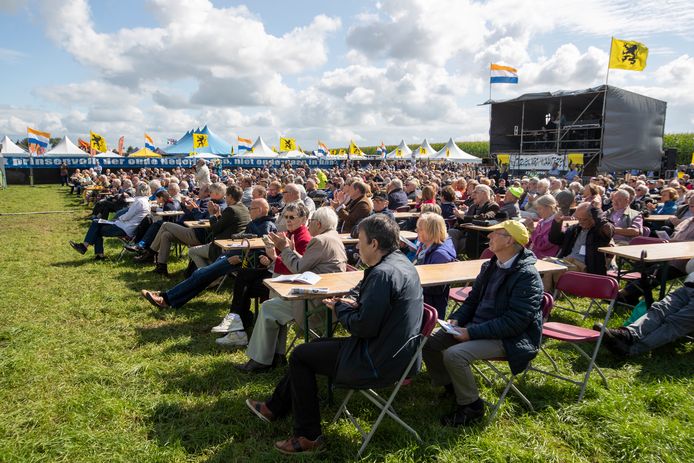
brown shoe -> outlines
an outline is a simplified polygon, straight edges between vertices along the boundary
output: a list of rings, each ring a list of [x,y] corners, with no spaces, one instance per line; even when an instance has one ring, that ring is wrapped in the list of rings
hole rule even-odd
[[[259,418],[264,421],[269,423],[275,420],[273,413],[269,409],[264,402],[257,401],[249,399],[246,399],[245,403],[252,412]]]
[[[141,295],[154,306],[160,309],[165,309],[170,307],[165,301],[163,297],[159,295],[159,293],[146,290],[141,290]]]
[[[301,436],[299,437],[293,437],[283,441],[279,441],[275,443],[275,449],[284,454],[288,455],[292,455],[301,453],[306,454],[310,454],[319,453],[325,450],[325,442],[323,436],[319,436],[313,441]]]

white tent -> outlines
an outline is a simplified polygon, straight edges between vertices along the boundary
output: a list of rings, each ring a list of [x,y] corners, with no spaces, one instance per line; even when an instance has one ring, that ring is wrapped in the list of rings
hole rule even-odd
[[[274,152],[264,141],[261,137],[258,137],[256,141],[252,147],[252,151],[247,151],[242,154],[237,155],[234,157],[243,158],[274,158],[278,156],[278,153]]]
[[[2,146],[0,152],[3,155],[28,155],[27,151],[24,150],[13,142],[8,136],[5,136],[2,141]]]
[[[96,155],[95,154],[95,158],[118,158],[122,157],[118,155],[118,154],[111,151],[105,151],[107,152],[100,153]]]
[[[56,145],[56,146],[49,151],[45,153],[45,156],[80,156],[87,157],[90,155],[78,147],[66,136]]]
[[[425,138],[419,147],[414,150],[415,156],[416,154],[416,159],[432,159],[437,153],[429,143],[426,138]]]
[[[304,153],[304,152],[297,150],[291,150],[293,151],[289,151],[281,153],[280,152],[279,158],[295,159],[299,159],[310,158],[311,156]]]
[[[404,158],[409,159],[413,151],[405,144],[404,140],[401,140],[400,144],[392,151],[386,155],[386,159],[399,159]],[[398,149],[401,155],[398,157]]]
[[[451,137],[444,147],[432,157],[432,159],[464,163],[482,163],[481,159],[466,152],[459,148],[454,142]]]

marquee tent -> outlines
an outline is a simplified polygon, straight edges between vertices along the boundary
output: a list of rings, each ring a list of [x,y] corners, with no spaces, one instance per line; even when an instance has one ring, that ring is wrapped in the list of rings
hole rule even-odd
[[[408,158],[412,155],[412,150],[405,144],[404,140],[401,140],[400,144],[392,151],[386,155],[386,159],[394,159],[398,158],[397,154],[399,149],[401,154],[400,154],[399,158]]]
[[[481,159],[466,152],[459,148],[452,138],[449,138],[449,140],[443,148],[430,159],[465,163],[482,163]]]
[[[301,151],[297,150],[294,150],[286,152],[280,153],[279,158],[296,159],[310,158],[311,156]]]
[[[118,154],[111,151],[105,151],[107,152],[100,153],[96,155],[95,154],[95,158],[118,158],[122,157],[118,155]]]
[[[434,157],[437,153],[429,143],[426,138],[425,138],[419,147],[414,150],[415,155],[417,159],[430,159]]]
[[[58,144],[49,151],[45,153],[45,156],[72,156],[87,157],[90,155],[82,150],[69,139],[66,135]]]
[[[3,155],[28,155],[27,151],[24,150],[13,142],[8,136],[5,136],[2,141],[2,146],[0,152]]]
[[[258,137],[256,141],[253,145],[251,151],[247,151],[242,154],[237,155],[234,157],[241,158],[274,158],[278,157],[278,153],[274,152],[264,141],[262,137]]]
[[[174,144],[163,149],[164,152],[169,155],[178,154],[188,154],[194,151],[198,153],[204,153],[215,154],[223,156],[228,156],[231,152],[231,145],[222,139],[214,133],[206,125],[201,129],[197,129],[189,131]],[[208,137],[208,146],[194,149],[193,134],[206,134]]]
[[[128,155],[128,157],[133,158],[161,158],[162,156],[152,151],[147,148],[141,148],[141,149]]]

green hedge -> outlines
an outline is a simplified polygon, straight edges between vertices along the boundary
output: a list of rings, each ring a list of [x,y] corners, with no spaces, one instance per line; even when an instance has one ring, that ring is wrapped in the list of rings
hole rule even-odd
[[[674,134],[665,134],[663,144],[665,148],[674,148],[678,150],[678,164],[690,164],[692,157],[692,153],[694,153],[694,133],[678,133]]]
[[[665,134],[663,143],[665,148],[674,148],[678,150],[678,164],[689,164],[691,161],[692,153],[694,153],[694,133],[676,133],[672,134]],[[455,142],[459,147],[466,152],[481,158],[487,158],[489,150],[489,141],[474,141],[472,142]],[[362,147],[362,151],[367,154],[375,154],[378,146],[370,146],[368,147]],[[438,151],[446,144],[444,143],[431,143],[431,146]],[[398,145],[387,145],[386,147],[389,152],[395,149]],[[410,144],[409,147],[414,150],[420,144]]]

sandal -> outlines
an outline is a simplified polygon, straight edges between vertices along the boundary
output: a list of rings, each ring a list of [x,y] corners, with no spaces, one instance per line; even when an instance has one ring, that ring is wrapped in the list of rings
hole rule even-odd
[[[252,412],[259,418],[267,423],[271,423],[275,418],[271,411],[265,406],[267,410],[264,414],[263,410],[264,402],[257,401],[249,399],[246,399],[245,403]]]
[[[304,454],[311,454],[320,453],[325,450],[325,442],[322,435],[313,440],[313,441],[301,436],[299,437],[292,437],[283,441],[279,441],[275,443],[275,449],[281,453],[288,455],[292,455],[301,453]]]
[[[160,309],[164,309],[169,308],[169,306],[162,298],[162,302],[157,301],[154,297],[156,293],[146,290],[143,289],[140,294],[155,307]]]

